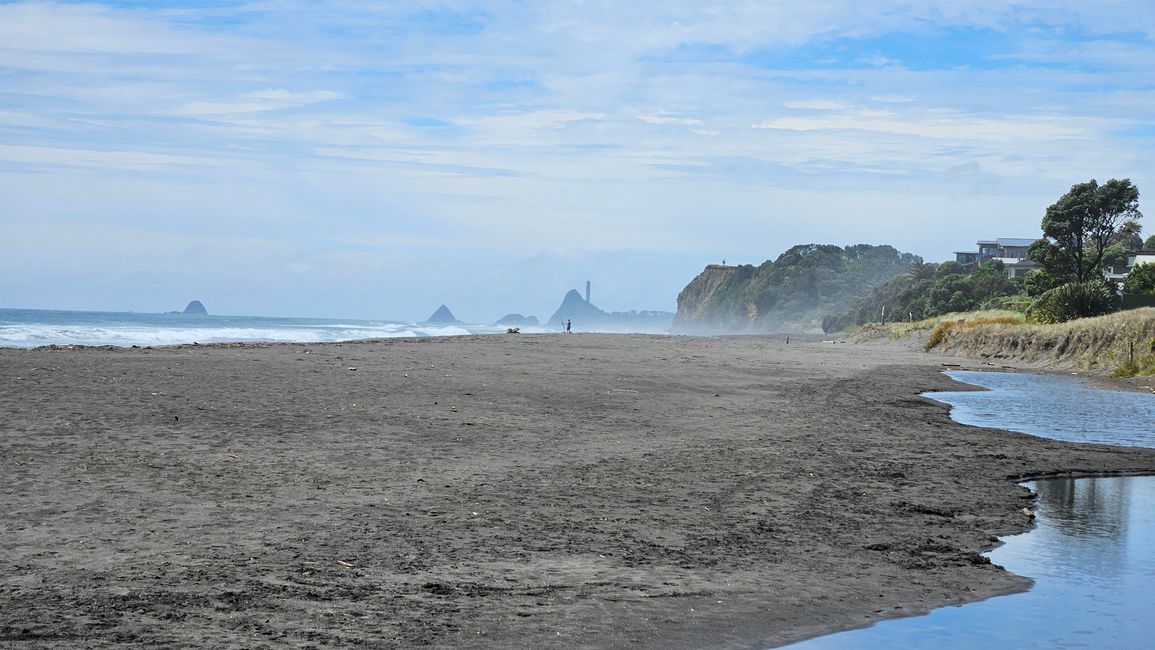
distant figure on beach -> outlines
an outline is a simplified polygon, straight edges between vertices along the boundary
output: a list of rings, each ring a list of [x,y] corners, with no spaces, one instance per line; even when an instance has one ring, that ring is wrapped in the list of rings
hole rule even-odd
[[[568,318],[565,324],[565,331],[568,335],[568,333],[572,333],[571,330],[572,321]]]

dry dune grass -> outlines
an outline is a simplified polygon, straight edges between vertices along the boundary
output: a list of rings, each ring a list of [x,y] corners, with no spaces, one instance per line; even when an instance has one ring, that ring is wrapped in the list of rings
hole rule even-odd
[[[869,323],[862,326],[853,333],[858,340],[867,340],[885,337],[895,339],[900,339],[921,331],[933,330],[945,323],[954,323],[965,320],[969,322],[998,320],[1002,322],[1024,322],[1025,318],[1021,312],[1006,310],[985,310],[972,312],[956,312],[912,322],[905,322],[901,321],[887,324]]]
[[[1002,316],[965,318],[954,320],[945,320],[937,324],[932,330],[926,344],[926,350],[931,349],[941,344],[952,331],[964,330],[995,325],[1021,325],[1025,322],[1022,314]]]
[[[1081,319],[1052,325],[1017,323],[997,319],[969,318],[960,323],[942,324],[933,331],[927,346],[970,356],[1009,358],[1025,361],[1104,370],[1119,376],[1155,373],[1155,307],[1119,312],[1102,317]]]

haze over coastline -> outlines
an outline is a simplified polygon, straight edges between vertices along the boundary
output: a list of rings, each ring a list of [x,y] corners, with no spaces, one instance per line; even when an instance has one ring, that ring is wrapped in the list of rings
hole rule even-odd
[[[278,2],[9,2],[0,4],[0,230],[0,307],[163,312],[197,296],[219,314],[417,320],[443,302],[466,322],[492,322],[510,312],[547,316],[564,293],[592,279],[595,304],[606,311],[673,310],[675,295],[706,263],[758,263],[797,243],[889,244],[936,262],[986,236],[1036,237],[1041,210],[1073,183],[1090,178],[1131,178],[1138,187],[1155,187],[1155,98],[1146,81],[1155,73],[1155,7],[1145,0],[1103,3],[971,1],[708,4],[686,2],[385,4],[287,0]]]

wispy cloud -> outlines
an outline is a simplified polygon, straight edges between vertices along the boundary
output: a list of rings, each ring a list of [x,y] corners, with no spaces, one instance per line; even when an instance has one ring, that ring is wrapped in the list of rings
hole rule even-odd
[[[236,101],[199,101],[186,103],[174,109],[173,114],[195,116],[222,115],[274,111],[335,100],[344,97],[343,93],[321,90],[295,93],[282,89],[268,89],[246,93]]]
[[[302,249],[333,231],[353,231],[368,241],[405,240],[431,258],[460,257],[467,246],[501,260],[520,250],[652,251],[713,258],[719,249],[757,261],[827,228],[845,240],[892,241],[933,259],[976,237],[1036,229],[1040,210],[1074,181],[1128,175],[1147,193],[1155,182],[1155,142],[1145,134],[1155,96],[1155,6],[1147,0],[856,0],[821,2],[539,2],[444,0],[433,3],[368,3],[349,0],[241,0],[226,2],[93,2],[9,2],[0,4],[0,182],[4,228],[77,213],[100,225],[146,232],[158,214],[175,215],[163,227],[191,233],[286,227],[309,233]],[[365,260],[335,255],[308,257],[309,269],[354,281]],[[960,224],[918,230],[928,211]]]

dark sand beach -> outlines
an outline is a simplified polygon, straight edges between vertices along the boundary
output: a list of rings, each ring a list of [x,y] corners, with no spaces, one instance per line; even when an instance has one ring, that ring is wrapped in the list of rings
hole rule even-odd
[[[898,342],[850,344],[770,337],[708,338],[584,334],[410,339],[323,345],[191,346],[151,349],[0,350],[0,647],[110,647],[134,645],[236,647],[289,646],[603,648],[758,648],[1026,588],[1030,581],[1004,572],[978,555],[998,535],[1028,529],[1026,492],[1013,477],[1155,471],[1155,450],[1082,446],[955,424],[944,406],[919,396],[925,390],[959,388],[941,374],[944,361],[983,370],[983,363],[927,354]]]

